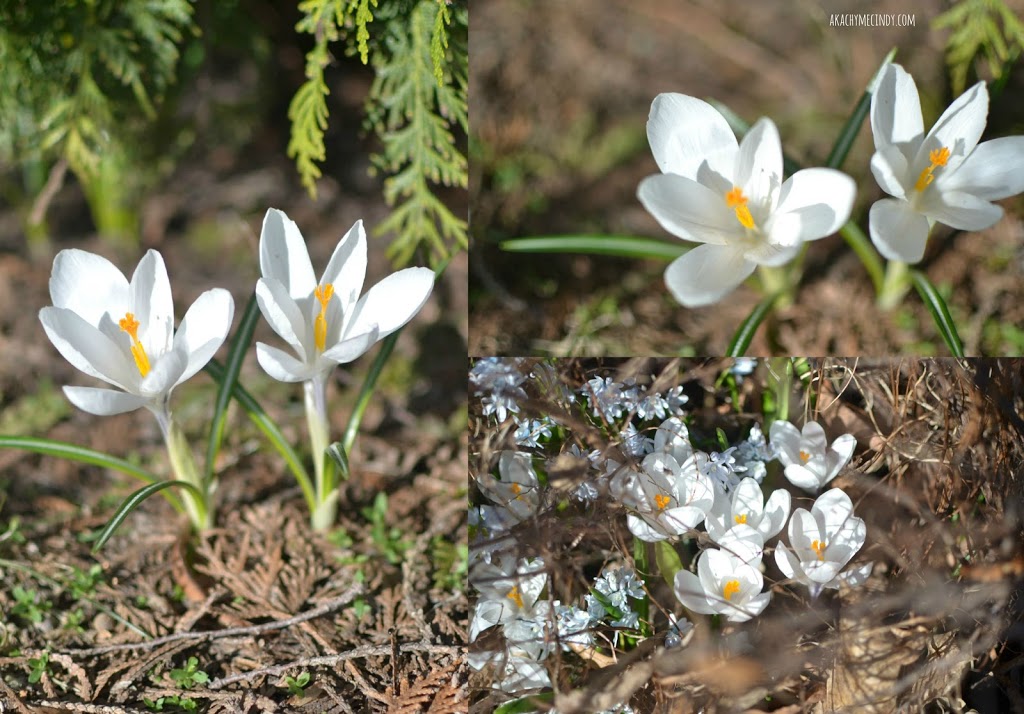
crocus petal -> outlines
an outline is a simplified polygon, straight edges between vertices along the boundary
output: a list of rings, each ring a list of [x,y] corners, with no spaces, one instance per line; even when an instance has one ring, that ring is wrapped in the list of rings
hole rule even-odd
[[[930,191],[923,195],[919,203],[919,209],[931,219],[957,229],[969,231],[981,230],[992,226],[1002,218],[1003,209],[999,206],[965,192],[957,191]]]
[[[139,385],[139,393],[151,399],[167,393],[178,383],[183,381],[182,375],[188,366],[188,357],[178,350],[172,350],[159,357],[151,366],[151,369]]]
[[[771,592],[765,592],[751,597],[739,605],[732,605],[730,609],[725,612],[727,619],[734,622],[742,622],[747,621],[763,612],[769,603],[771,598]]]
[[[72,309],[92,326],[98,326],[103,315],[128,306],[129,283],[123,274],[108,260],[98,255],[77,249],[67,249],[59,252],[55,258],[49,284],[52,302],[55,307]]]
[[[284,382],[298,382],[310,380],[316,375],[316,369],[301,362],[285,352],[272,346],[257,342],[257,358],[260,365],[272,378]]]
[[[813,514],[801,508],[793,512],[788,528],[789,541],[797,556],[802,560],[809,560],[808,556],[813,554],[814,558],[817,558],[816,551],[811,547],[814,541],[825,541],[825,534]]]
[[[849,496],[842,490],[838,488],[833,488],[819,496],[812,507],[812,512],[818,515],[825,530],[826,534],[832,535],[838,532],[853,514],[853,503]]]
[[[1020,170],[1024,163],[1024,135],[999,138],[981,143],[961,165],[957,170],[941,181],[943,190],[964,192],[988,201],[998,200],[1024,192],[1024,171]]]
[[[661,174],[645,177],[638,186],[637,195],[639,200],[664,229],[677,237],[693,242],[723,245],[736,241],[738,236],[743,235],[743,229],[732,210],[727,207],[724,196],[691,179],[673,174]]]
[[[734,176],[735,185],[742,188],[743,192],[749,201],[749,207],[756,222],[761,223],[775,206],[773,201],[782,183],[783,162],[781,142],[776,125],[769,118],[762,118],[755,123],[744,137],[739,148]],[[759,209],[765,210],[765,214],[758,216]]]
[[[257,302],[262,314],[272,329],[296,351],[301,361],[308,362],[315,349],[309,329],[309,323],[303,315],[298,305],[281,282],[273,278],[261,278],[257,283],[256,290]]]
[[[351,316],[346,316],[345,339],[350,340],[349,336],[370,332],[375,325],[378,332],[377,339],[382,339],[404,325],[419,312],[429,296],[434,284],[435,274],[429,268],[408,268],[389,275],[371,288],[356,304]]]
[[[268,209],[264,219],[260,241],[260,262],[262,277],[279,279],[293,299],[308,297],[313,291],[317,284],[304,240],[296,224],[282,211],[275,209]]]
[[[346,338],[323,353],[322,358],[338,364],[345,364],[353,361],[370,349],[381,337],[375,325],[371,325],[368,332]]]
[[[97,329],[71,310],[57,307],[45,307],[40,310],[40,320],[49,339],[65,359],[82,372],[129,391],[138,384],[140,378],[133,363],[123,350]]]
[[[905,186],[904,182],[909,174],[909,164],[905,156],[895,146],[883,146],[872,155],[870,162],[870,169],[877,182],[883,191],[896,198],[905,198],[908,190],[913,189],[913,180],[909,186]]]
[[[766,541],[781,531],[785,524],[791,510],[791,497],[788,491],[781,489],[777,489],[770,496],[764,506],[764,515],[756,528]]]
[[[100,388],[69,386],[64,386],[63,390],[69,401],[80,409],[89,413],[102,416],[114,415],[133,411],[147,404],[150,400],[146,397],[119,391]]]
[[[704,587],[698,577],[686,570],[681,570],[675,574],[674,583],[674,593],[684,607],[693,612],[701,614],[713,614],[718,611],[709,603]]]
[[[654,158],[662,172],[676,174],[695,180],[703,173],[712,172],[726,178],[732,172],[737,148],[736,138],[724,117],[707,102],[683,94],[665,93],[657,96],[653,102],[647,126],[647,134]]]
[[[814,583],[823,584],[830,583],[837,575],[841,565],[835,562],[827,560],[822,561],[812,560],[802,562],[803,571],[807,578]]]
[[[791,483],[799,488],[810,491],[816,491],[820,488],[821,484],[820,478],[818,474],[798,463],[787,465],[784,470],[784,474]]]
[[[792,551],[789,550],[784,543],[779,542],[775,549],[775,562],[781,572],[789,579],[798,579],[802,572],[799,560]]]
[[[771,242],[783,245],[798,245],[805,241],[815,240],[834,234],[849,218],[856,192],[856,185],[852,178],[842,172],[825,168],[812,168],[798,171],[782,185],[778,207],[765,226]]]
[[[701,245],[691,250],[671,263],[665,271],[665,281],[668,288],[678,302],[688,307],[697,307],[714,303],[733,290],[754,272],[756,264],[747,260],[742,249],[731,246]]]
[[[350,306],[356,303],[362,290],[367,264],[366,236],[362,220],[358,220],[339,242],[333,253],[319,285],[329,283],[333,285],[335,294],[340,300],[345,310]]]
[[[913,78],[898,64],[890,64],[884,71],[872,96],[871,103],[871,126],[876,149],[889,145],[912,146],[916,154],[917,144],[924,135],[923,121],[919,96]],[[914,157],[905,149],[901,149],[909,160]]]
[[[926,136],[912,165],[912,174],[916,175],[930,164],[929,152],[946,147],[951,152],[946,164],[937,175],[942,176],[942,172],[954,172],[975,148],[985,128],[989,101],[987,90],[984,82],[979,82],[958,97],[945,111]]]
[[[174,338],[174,350],[187,356],[187,367],[174,384],[179,384],[192,376],[206,365],[223,343],[231,326],[233,315],[233,300],[231,294],[224,289],[214,288],[201,294],[187,311]]]
[[[164,261],[160,253],[151,249],[143,257],[132,276],[129,288],[129,304],[125,306],[125,311],[131,311],[140,325],[138,332],[139,338],[149,356],[160,355],[169,350],[174,332],[174,311],[170,285]],[[121,313],[112,315],[113,320],[119,320],[125,315]]]
[[[799,454],[801,434],[791,422],[778,420],[772,423],[769,433],[770,443],[779,451],[779,457],[784,465],[788,465],[801,462]]]
[[[895,199],[881,199],[873,204],[869,213],[869,230],[872,241],[883,257],[889,260],[896,260],[911,264],[919,262],[923,257],[930,228],[927,217],[911,209],[906,201]]]
[[[849,461],[852,457],[856,444],[856,438],[851,434],[843,434],[836,438],[830,446],[827,455],[827,471],[821,485],[823,485],[836,476],[839,472]]]
[[[669,536],[657,521],[649,522],[654,519],[650,519],[645,513],[642,517],[632,514],[627,514],[627,526],[630,532],[637,538],[646,542],[656,542],[666,540]]]

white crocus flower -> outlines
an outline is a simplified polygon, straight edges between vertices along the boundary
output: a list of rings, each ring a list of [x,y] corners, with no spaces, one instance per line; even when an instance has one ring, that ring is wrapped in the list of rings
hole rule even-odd
[[[426,268],[408,268],[389,275],[360,297],[367,265],[365,230],[358,220],[337,245],[318,283],[303,238],[297,226],[281,210],[269,209],[264,219],[259,248],[262,278],[257,282],[256,295],[260,310],[274,331],[289,344],[295,355],[263,343],[257,343],[257,359],[268,375],[283,382],[304,382],[305,399],[316,477],[312,522],[317,529],[325,529],[335,521],[337,496],[331,462],[323,455],[328,444],[328,422],[326,408],[326,378],[336,365],[353,361],[367,351],[374,343],[401,328],[420,310],[433,289],[434,272]]]
[[[945,111],[929,132],[925,135],[919,95],[913,79],[900,65],[890,64],[885,68],[871,102],[871,124],[876,151],[871,160],[871,169],[880,187],[892,197],[877,201],[870,209],[869,225],[872,241],[885,258],[914,264],[922,259],[931,226],[937,222],[962,230],[974,231],[990,227],[1002,217],[1003,209],[990,202],[1024,192],[1024,136],[999,138],[978,144],[986,124],[989,100],[985,82],[979,82],[961,95]]]
[[[213,356],[227,335],[233,316],[233,299],[225,289],[212,289],[203,293],[189,308],[176,332],[170,284],[164,262],[157,250],[147,251],[129,281],[108,259],[82,250],[66,249],[56,255],[50,280],[51,305],[40,310],[39,317],[47,336],[61,354],[78,369],[119,389],[72,386],[63,387],[67,398],[80,409],[96,415],[115,415],[145,407],[156,416],[167,445],[176,478],[189,482],[205,495],[201,498],[187,490],[184,502],[194,525],[200,529],[212,526],[212,511],[206,501],[213,484],[205,484],[197,472],[185,437],[170,415],[169,398],[174,388],[196,374]]]
[[[695,454],[688,436],[688,429],[684,421],[678,417],[671,417],[661,423],[656,430],[654,438],[654,452],[669,453],[680,465]]]
[[[47,336],[61,354],[76,368],[119,389],[65,386],[64,393],[78,408],[96,415],[113,415],[146,407],[160,418],[167,413],[167,403],[172,390],[195,374],[211,359],[226,337],[233,317],[233,297],[224,289],[205,291],[189,308],[176,333],[170,284],[162,257],[156,250],[148,250],[129,281],[108,259],[82,250],[66,249],[56,255],[50,280],[52,307],[45,307],[38,313]]]
[[[855,183],[849,176],[830,168],[801,169],[784,182],[782,149],[777,127],[766,117],[756,122],[738,145],[725,117],[704,101],[681,94],[661,94],[653,102],[647,129],[651,149],[662,174],[647,177],[638,186],[638,198],[664,229],[681,239],[703,243],[674,261],[665,272],[665,282],[676,299],[686,307],[701,306],[716,302],[744,281],[759,266],[781,266],[795,257],[803,243],[833,234],[848,220],[855,194]]]
[[[434,282],[434,272],[426,268],[407,268],[388,276],[360,297],[366,270],[366,235],[361,221],[357,221],[339,242],[319,282],[315,276],[304,240],[297,226],[281,210],[269,209],[264,220],[259,247],[262,278],[257,283],[256,294],[261,311],[275,332],[289,344],[296,356],[269,345],[257,343],[257,356],[260,364],[273,378],[287,382],[309,381],[324,378],[336,365],[353,361],[369,349],[374,343],[402,327],[419,311],[430,295]]]
[[[529,453],[524,452],[504,451],[499,458],[499,466],[500,480],[488,473],[477,477],[478,487],[490,500],[504,507],[520,522],[535,515],[539,505],[539,482]]]
[[[674,582],[674,591],[678,599],[688,609],[699,614],[723,614],[729,621],[744,622],[761,613],[770,601],[771,592],[761,592],[764,583],[760,568],[760,548],[754,556],[753,546],[761,542],[759,534],[751,528],[743,526],[737,529],[739,535],[720,550],[710,549],[703,551],[697,559],[697,576],[684,569],[677,573]]]
[[[670,455],[656,452],[645,457],[640,473],[629,468],[621,472],[611,481],[611,493],[635,513],[628,514],[627,525],[632,534],[643,541],[653,542],[684,534],[702,522],[714,501],[713,485],[708,477],[702,473],[693,457],[680,464]]]
[[[729,493],[716,489],[715,502],[705,521],[705,526],[712,539],[718,543],[731,530],[744,524],[756,530],[761,536],[763,541],[767,541],[782,530],[790,513],[791,503],[790,493],[782,489],[775,490],[766,501],[760,487],[754,478],[746,477]]]
[[[786,577],[807,585],[811,590],[812,597],[817,597],[822,588],[837,588],[842,584],[853,586],[861,585],[871,572],[871,562],[845,574],[840,572],[865,543],[866,526],[863,520],[853,515],[853,504],[848,495],[840,489],[833,489],[819,496],[810,510],[798,509],[793,513],[788,530],[791,549],[780,541],[775,552],[776,564]]]
[[[823,427],[815,421],[808,421],[800,432],[791,423],[784,421],[775,421],[770,428],[770,436],[772,447],[778,450],[778,457],[785,467],[785,476],[795,486],[811,491],[817,491],[834,478],[851,458],[856,444],[856,438],[850,434],[840,435],[829,447]]]
[[[546,599],[539,606],[539,598],[547,583],[547,576],[542,559],[516,559],[513,555],[505,553],[496,562],[479,564],[471,571],[469,580],[479,593],[470,630],[470,642],[475,641],[481,631],[497,625],[505,626],[519,618],[535,620],[535,610],[540,606],[546,614],[550,604]]]

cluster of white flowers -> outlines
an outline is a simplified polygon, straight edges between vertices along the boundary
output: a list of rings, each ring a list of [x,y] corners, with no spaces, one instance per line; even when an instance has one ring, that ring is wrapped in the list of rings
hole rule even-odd
[[[569,493],[586,508],[601,497],[626,508],[626,527],[639,541],[669,541],[695,535],[702,524],[714,546],[698,554],[693,572],[683,569],[675,575],[674,591],[681,604],[694,614],[718,614],[739,623],[763,613],[772,596],[765,589],[762,560],[768,542],[786,531],[788,539],[774,547],[774,561],[787,580],[807,586],[816,598],[822,589],[864,583],[872,564],[843,571],[865,542],[866,524],[853,514],[853,503],[843,491],[834,488],[819,496],[809,510],[792,507],[790,490],[761,491],[769,462],[777,460],[791,485],[817,494],[852,459],[855,437],[845,433],[829,443],[822,425],[809,420],[801,430],[784,420],[772,423],[768,439],[756,423],[746,438],[717,452],[696,449],[681,408],[687,398],[681,386],[666,394],[648,393],[637,383],[595,377],[571,396],[578,412],[620,438],[615,449],[586,451],[571,439],[556,445],[561,454],[584,466],[586,476]],[[621,561],[610,559],[585,596],[573,603],[553,599],[547,567],[539,558],[523,557],[531,548],[516,537],[516,525],[547,515],[554,516],[564,504],[564,496],[552,496],[546,475],[554,463],[545,451],[565,428],[554,418],[515,418],[517,450],[499,453],[496,475],[487,472],[476,475],[478,491],[490,502],[471,508],[471,583],[479,593],[471,630],[471,642],[487,629],[500,628],[505,646],[474,654],[470,661],[478,668],[490,663],[498,669],[496,685],[509,693],[550,686],[544,660],[557,648],[578,650],[616,642],[622,632],[637,634],[646,626],[635,603],[646,597],[643,581]],[[487,416],[499,416],[487,408],[495,394],[533,388],[515,360],[490,360],[474,366],[474,383]],[[693,626],[684,618],[673,618],[663,635],[668,646],[680,646]]]
[[[670,264],[664,274],[667,288],[680,303],[691,308],[716,302],[743,282],[759,266],[780,266],[794,259],[804,243],[834,234],[849,218],[856,194],[856,183],[847,175],[827,167],[799,170],[783,182],[783,154],[777,127],[768,117],[758,120],[738,143],[725,117],[708,103],[688,95],[665,93],[653,100],[647,127],[650,146],[661,173],[647,177],[638,185],[638,199],[666,231],[680,238],[701,244]],[[869,166],[880,187],[891,197],[876,201],[869,213],[870,238],[885,258],[914,264],[922,259],[930,229],[938,222],[963,230],[981,230],[997,223],[1004,211],[991,202],[1024,192],[1024,137],[1014,136],[978,143],[986,124],[989,94],[981,81],[956,99],[926,135],[917,88],[911,76],[898,64],[886,64],[872,85],[870,120],[876,151]]]

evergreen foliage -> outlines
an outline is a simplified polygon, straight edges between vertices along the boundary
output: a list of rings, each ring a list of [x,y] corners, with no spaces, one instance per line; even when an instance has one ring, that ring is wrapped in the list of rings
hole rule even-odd
[[[420,246],[426,246],[435,265],[468,245],[466,221],[455,216],[434,190],[438,186],[465,188],[468,184],[468,162],[457,143],[455,131],[468,132],[467,91],[468,69],[467,43],[468,11],[464,2],[451,7],[446,0],[397,0],[378,6],[377,0],[304,0],[299,6],[303,16],[296,29],[314,36],[315,44],[306,57],[306,82],[300,87],[289,108],[292,132],[287,154],[294,159],[303,184],[314,198],[325,155],[324,137],[329,113],[327,102],[329,91],[323,72],[330,62],[329,44],[343,38],[349,52],[358,54],[364,63],[372,62],[376,75],[367,103],[367,125],[381,138],[383,150],[372,158],[375,167],[389,176],[385,182],[385,200],[395,208],[389,218],[377,228],[378,233],[392,232],[396,235],[387,253],[396,265],[408,264]]]
[[[997,81],[1002,80],[1012,64],[1024,50],[1024,24],[1002,0],[962,0],[934,20],[935,29],[950,29],[951,33],[946,43],[946,57],[951,77],[952,88],[955,95],[960,94],[966,89],[968,73],[982,55],[987,61],[991,74]]]

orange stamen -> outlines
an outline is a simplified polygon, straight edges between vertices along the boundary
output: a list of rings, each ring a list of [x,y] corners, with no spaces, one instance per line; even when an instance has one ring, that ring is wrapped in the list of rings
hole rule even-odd
[[[333,284],[327,283],[322,287],[318,286],[314,292],[316,298],[320,304],[321,308],[319,313],[315,320],[314,329],[315,340],[318,351],[323,352],[325,348],[327,326],[326,313],[327,305],[333,294]]]
[[[515,586],[508,592],[507,597],[510,599],[521,609],[524,607],[522,597],[519,591],[518,586]]]
[[[656,508],[660,511],[664,510],[670,503],[670,497],[666,495],[661,494],[657,494],[655,497]]]
[[[740,583],[736,580],[730,580],[723,586],[723,596],[727,601],[730,600],[733,595],[740,591]]]
[[[951,153],[947,147],[942,147],[929,152],[930,165],[921,172],[915,184],[915,190],[919,192],[923,191],[934,179],[933,171],[937,168],[946,166]]]
[[[734,209],[738,221],[747,229],[755,229],[755,224],[753,218],[747,205],[748,200],[739,187],[735,187],[725,194],[727,206]]]
[[[813,540],[811,547],[813,551],[814,550],[817,555],[819,561],[824,561],[824,553],[826,546],[824,541]]]
[[[127,312],[125,316],[118,323],[121,330],[127,333],[130,337],[132,342],[131,351],[136,364],[142,377],[146,377],[151,368],[149,361],[143,346],[139,340],[137,333],[140,324],[132,312]]]

